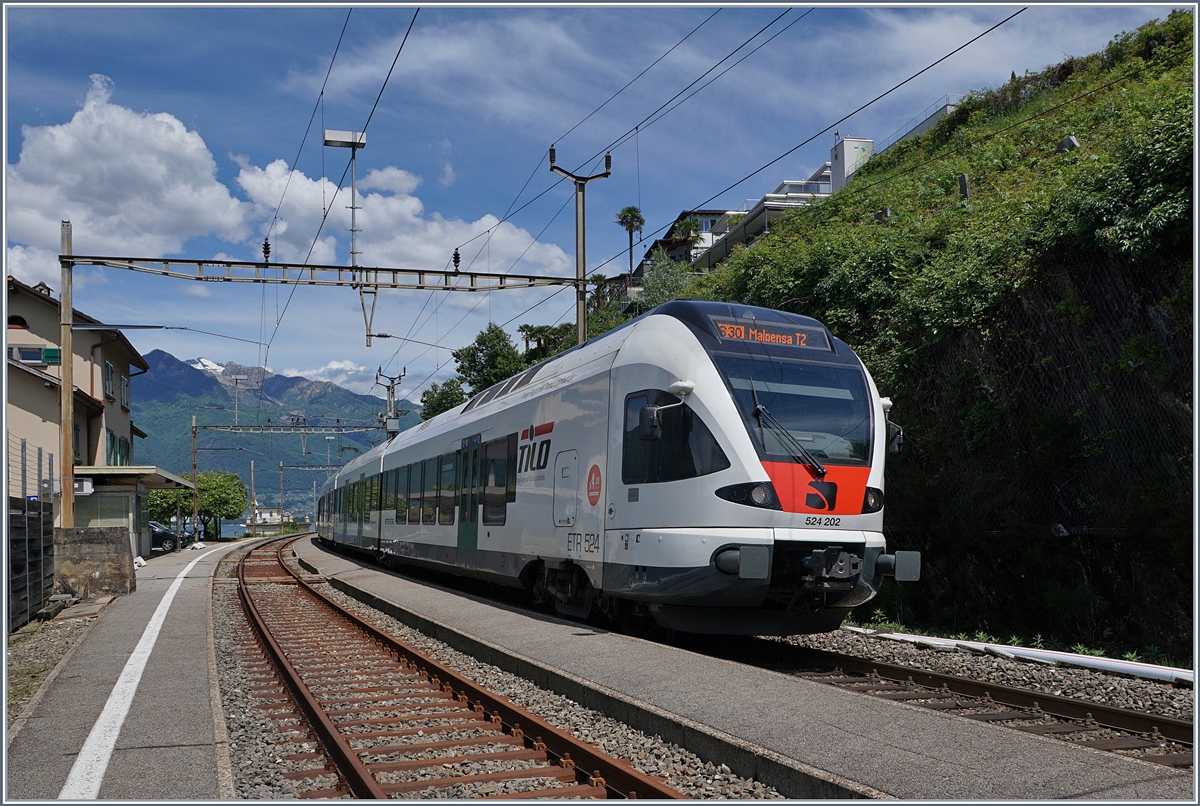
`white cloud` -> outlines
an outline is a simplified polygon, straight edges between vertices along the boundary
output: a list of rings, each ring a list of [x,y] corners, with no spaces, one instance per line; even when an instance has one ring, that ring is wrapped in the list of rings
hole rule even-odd
[[[300,376],[313,381],[331,382],[348,389],[359,394],[367,394],[374,385],[375,375],[373,370],[349,360],[334,360],[319,368],[307,370],[295,369],[285,369],[280,374],[286,376]]]
[[[439,180],[441,185],[448,187],[454,184],[456,180],[456,175],[450,162],[446,162],[444,165],[442,174]]]
[[[189,283],[184,286],[184,292],[199,298],[212,298],[212,293],[204,284],[192,282],[194,283]]]
[[[358,182],[358,188],[367,190],[374,189],[392,192],[398,194],[411,194],[421,183],[421,178],[405,170],[391,166],[381,169],[372,169],[365,178]]]
[[[7,165],[7,233],[10,241],[47,250],[58,250],[61,219],[73,221],[75,253],[151,255],[178,253],[188,239],[208,234],[239,241],[249,235],[244,203],[231,196],[227,188],[216,180],[216,164],[199,134],[187,130],[178,119],[167,113],[139,113],[111,103],[112,81],[95,74],[83,104],[69,122],[58,125],[22,127],[23,142],[18,163]]]

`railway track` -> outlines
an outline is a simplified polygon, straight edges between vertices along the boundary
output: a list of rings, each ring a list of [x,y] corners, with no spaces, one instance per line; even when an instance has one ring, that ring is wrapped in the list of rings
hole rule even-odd
[[[238,563],[238,591],[264,658],[254,683],[272,719],[303,721],[299,739],[314,738],[320,749],[293,754],[286,760],[310,765],[283,775],[312,783],[302,797],[404,798],[432,788],[445,797],[536,798],[681,798],[679,793],[521,709],[355,617],[312,587],[324,578],[298,573],[284,560],[291,537],[254,547]]]
[[[749,662],[792,675],[885,699],[955,714],[966,718],[1002,725],[1016,730],[1052,737],[1095,749],[1128,754],[1165,766],[1187,768],[1193,767],[1193,722],[1036,691],[816,649],[791,647],[780,657],[778,642],[770,642],[772,657],[753,657]]]

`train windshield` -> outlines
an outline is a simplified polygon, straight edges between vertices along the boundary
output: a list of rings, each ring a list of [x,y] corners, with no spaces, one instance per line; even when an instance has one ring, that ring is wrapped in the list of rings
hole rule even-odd
[[[776,461],[792,461],[798,452],[788,441],[794,440],[821,463],[869,465],[871,442],[871,419],[868,390],[863,371],[857,368],[753,356],[745,354],[713,353],[712,358],[731,389],[734,399],[762,459]],[[756,413],[756,396],[758,404],[765,407],[769,415],[760,418]]]

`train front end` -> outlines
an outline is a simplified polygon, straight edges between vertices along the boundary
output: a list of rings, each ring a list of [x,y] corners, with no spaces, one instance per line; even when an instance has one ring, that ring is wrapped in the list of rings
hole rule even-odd
[[[883,534],[884,464],[889,448],[897,449],[901,433],[887,418],[890,401],[882,398],[858,356],[814,318],[734,304],[678,301],[658,308],[625,343],[613,372],[613,402],[622,404],[621,489],[614,489],[608,525],[628,524],[606,557],[605,588],[618,596],[634,594],[661,625],[689,632],[729,634],[799,634],[836,629],[850,609],[873,599],[886,575],[905,582],[919,579],[920,558],[916,552],[887,553]],[[630,539],[643,549],[637,558],[627,549]]]

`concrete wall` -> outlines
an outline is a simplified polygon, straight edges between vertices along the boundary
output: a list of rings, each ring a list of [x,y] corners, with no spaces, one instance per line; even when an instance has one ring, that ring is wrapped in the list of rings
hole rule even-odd
[[[70,586],[74,593],[83,599],[105,595],[126,595],[136,590],[136,579],[128,529],[123,527],[100,527],[92,528],[54,529],[56,578]]]

